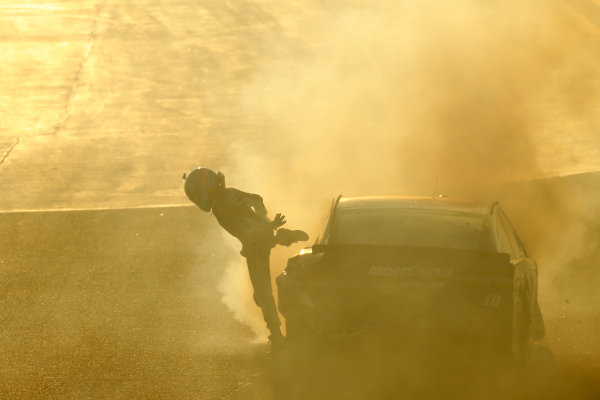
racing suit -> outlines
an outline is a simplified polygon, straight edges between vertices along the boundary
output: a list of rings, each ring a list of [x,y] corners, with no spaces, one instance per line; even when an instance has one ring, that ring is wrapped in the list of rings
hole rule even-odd
[[[253,300],[260,307],[265,321],[272,335],[281,335],[280,328],[281,324],[273,296],[270,273],[270,250],[277,244],[288,245],[292,244],[286,238],[286,234],[291,231],[280,228],[275,236],[273,224],[266,216],[267,212],[261,196],[244,192],[233,188],[224,188],[219,194],[212,208],[213,213],[222,227],[231,234],[240,240],[242,247],[241,255],[246,258],[251,282],[254,290]]]

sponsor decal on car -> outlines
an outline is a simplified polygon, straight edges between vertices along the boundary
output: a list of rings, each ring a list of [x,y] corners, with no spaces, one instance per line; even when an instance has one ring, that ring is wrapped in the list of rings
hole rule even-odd
[[[454,269],[450,268],[431,268],[416,266],[382,266],[374,265],[370,267],[368,274],[371,276],[382,277],[416,278],[431,279],[449,279],[453,277],[454,273]]]
[[[432,315],[428,313],[423,312],[414,310],[401,310],[390,315],[390,321],[394,326],[403,327],[411,327],[424,330],[431,329],[434,325],[434,320]]]

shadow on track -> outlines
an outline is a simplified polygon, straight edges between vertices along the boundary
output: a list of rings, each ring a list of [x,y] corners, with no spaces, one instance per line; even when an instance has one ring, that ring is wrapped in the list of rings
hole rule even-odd
[[[416,342],[392,343],[381,337],[370,337],[348,343],[314,343],[300,347],[292,345],[269,362],[269,373],[275,399],[402,399],[489,399],[493,400],[516,399],[593,399],[581,391],[577,384],[554,365],[551,351],[543,347],[536,348],[531,366],[516,365],[510,360],[482,347],[474,346],[450,346],[440,343],[420,343]]]

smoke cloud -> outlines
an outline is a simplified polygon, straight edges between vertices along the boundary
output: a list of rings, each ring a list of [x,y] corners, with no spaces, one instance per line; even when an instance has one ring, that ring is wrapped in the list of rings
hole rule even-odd
[[[314,240],[325,216],[322,212],[334,195],[393,194],[430,195],[437,190],[452,197],[502,201],[534,257],[540,260],[540,280],[551,282],[556,274],[578,255],[571,251],[551,250],[562,240],[561,248],[590,251],[589,226],[582,213],[581,202],[587,210],[596,208],[589,200],[572,201],[576,193],[563,193],[552,184],[538,190],[507,190],[507,182],[526,181],[566,172],[545,158],[557,150],[558,136],[573,126],[584,127],[598,97],[598,83],[592,79],[599,72],[598,39],[566,3],[536,0],[526,1],[423,0],[417,1],[379,1],[327,4],[325,8],[299,24],[310,28],[299,37],[291,34],[270,38],[269,49],[243,94],[243,119],[265,126],[259,141],[237,141],[232,150],[234,163],[226,172],[232,186],[262,194],[271,212],[284,212],[293,227],[306,229]],[[227,304],[239,315],[259,315],[235,274],[247,274],[244,268],[230,269],[222,286]],[[292,250],[280,248],[273,257],[272,274],[280,273]],[[550,230],[547,215],[556,216]]]

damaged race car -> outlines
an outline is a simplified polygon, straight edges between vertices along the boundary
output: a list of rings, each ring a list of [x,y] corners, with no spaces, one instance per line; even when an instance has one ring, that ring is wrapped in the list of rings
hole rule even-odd
[[[313,245],[289,260],[286,268],[277,278],[280,311],[285,318],[289,346],[309,340],[341,341],[374,330],[384,331],[395,337],[422,337],[430,334],[459,342],[481,342],[520,361],[526,362],[533,342],[544,337],[544,326],[537,299],[537,265],[527,254],[518,236],[498,203],[476,203],[450,200],[446,198],[368,197],[344,198],[340,196],[333,203],[329,218],[322,234]]]

